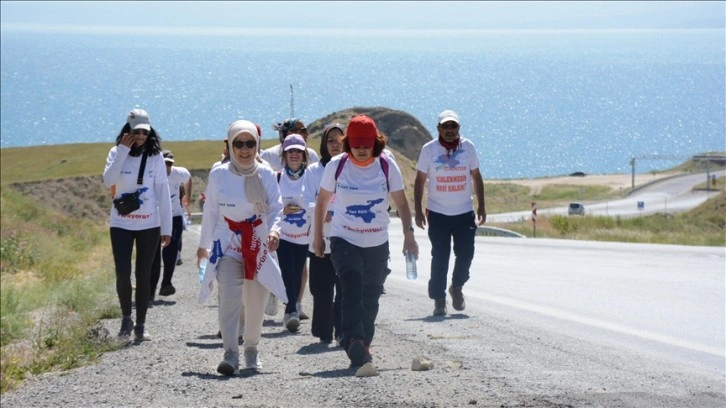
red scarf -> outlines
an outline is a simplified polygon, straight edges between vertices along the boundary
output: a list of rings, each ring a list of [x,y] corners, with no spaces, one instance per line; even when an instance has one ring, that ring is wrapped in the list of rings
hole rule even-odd
[[[257,260],[258,254],[262,247],[262,243],[259,237],[254,234],[254,228],[263,223],[262,219],[258,218],[253,221],[244,220],[239,222],[234,221],[224,217],[231,231],[240,236],[242,255],[245,271],[245,279],[250,280],[254,280],[257,267]]]
[[[456,137],[458,138],[453,142],[448,142],[444,140],[440,135],[438,139],[438,140],[441,145],[447,150],[447,158],[450,158],[452,152],[456,150],[459,147],[460,143],[460,137]]]

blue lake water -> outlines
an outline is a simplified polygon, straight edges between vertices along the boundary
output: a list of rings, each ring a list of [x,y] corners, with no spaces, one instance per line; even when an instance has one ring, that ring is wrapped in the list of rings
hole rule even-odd
[[[277,138],[271,124],[290,116],[290,84],[294,86],[294,114],[309,122],[338,110],[356,106],[383,106],[412,113],[435,135],[437,113],[445,109],[457,110],[462,120],[462,135],[476,142],[485,178],[508,178],[554,176],[580,171],[590,174],[630,172],[630,157],[650,156],[658,159],[638,161],[637,173],[669,167],[688,159],[690,155],[711,151],[726,151],[726,48],[723,30],[648,30],[644,31],[494,32],[477,31],[456,33],[422,32],[415,35],[343,36],[277,36],[56,34],[1,32],[1,147],[10,147],[87,142],[113,142],[131,107],[145,108],[164,141],[223,139],[229,122],[242,117],[261,124],[264,138]]]

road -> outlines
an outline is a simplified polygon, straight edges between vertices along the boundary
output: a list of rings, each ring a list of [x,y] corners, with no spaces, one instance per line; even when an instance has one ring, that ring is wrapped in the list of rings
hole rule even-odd
[[[689,210],[705,202],[708,198],[718,194],[720,190],[694,190],[693,187],[706,182],[706,173],[696,173],[659,180],[639,188],[624,199],[592,203],[585,202],[586,215],[611,216],[629,217],[649,215],[657,213],[667,213],[671,214]],[[488,215],[488,221],[494,223],[500,223],[517,222],[531,217],[531,211],[514,212]],[[568,207],[557,207],[555,208],[538,209],[538,215],[567,215]],[[719,177],[726,175],[726,170],[722,169],[711,173]],[[642,207],[639,206],[638,202],[642,203]]]

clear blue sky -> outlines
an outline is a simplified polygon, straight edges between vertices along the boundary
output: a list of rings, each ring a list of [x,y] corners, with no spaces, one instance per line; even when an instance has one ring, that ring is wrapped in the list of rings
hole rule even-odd
[[[167,27],[173,28],[202,27],[246,29],[439,29],[563,29],[724,28],[726,20],[725,1],[467,1],[463,2],[407,1],[380,2],[376,1],[255,2],[185,1],[142,2],[122,1],[0,1],[0,22],[4,30],[28,27],[80,26]]]

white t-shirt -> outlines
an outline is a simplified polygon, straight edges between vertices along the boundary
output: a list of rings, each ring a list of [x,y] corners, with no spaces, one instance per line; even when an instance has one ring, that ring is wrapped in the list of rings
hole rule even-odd
[[[304,185],[304,176],[294,180],[289,177],[283,170],[280,174],[279,186],[283,207],[289,204],[294,204],[302,207],[299,212],[286,215],[281,214],[280,233],[280,238],[295,244],[309,244],[310,240],[309,234],[311,217],[303,197]],[[306,169],[305,174],[309,171]]]
[[[172,217],[180,216],[184,215],[179,194],[180,194],[180,186],[188,183],[191,178],[190,172],[185,167],[180,167],[172,166],[170,174],[168,176],[168,180],[170,192],[172,211]],[[188,190],[185,194],[189,194]]]
[[[279,230],[282,205],[275,173],[268,166],[260,166],[259,172],[264,187],[267,194],[266,201],[268,209],[266,214],[258,214],[254,205],[246,198],[244,178],[229,171],[229,163],[225,163],[211,170],[205,193],[206,200],[204,205],[199,248],[212,248],[212,241],[219,241],[222,247],[220,249],[224,256],[231,256],[238,261],[242,261],[241,237],[236,234],[230,227],[230,222],[237,223],[255,219],[264,220],[267,224],[267,231]],[[266,239],[266,233],[260,239]]]
[[[283,168],[281,159],[282,145],[278,144],[262,151],[260,154],[261,158],[266,161],[271,168],[275,171],[279,171]],[[307,147],[307,157],[308,155],[307,164],[308,166],[314,163],[319,162],[319,157],[317,153],[311,148]]]
[[[312,246],[312,240],[314,236],[315,222],[314,224],[315,209],[320,186],[325,168],[320,161],[306,168],[304,176],[304,188],[303,192],[304,200],[307,206],[307,210],[310,217],[310,229],[309,234],[310,244],[309,251],[314,253]],[[330,238],[331,222],[323,222],[323,236],[325,244],[324,254],[330,254]],[[332,215],[334,214],[331,203],[328,208],[328,213]],[[330,202],[334,202],[334,195]]]
[[[426,207],[429,210],[446,215],[459,215],[473,210],[473,205],[471,171],[479,168],[479,161],[475,145],[462,137],[460,146],[447,157],[447,152],[437,139],[428,142],[422,147],[417,165],[417,170],[427,174],[428,178],[428,193]]]
[[[369,165],[362,168],[355,165],[349,157],[336,182],[334,177],[343,154],[333,157],[325,168],[320,187],[335,193],[335,199],[331,205],[334,212],[331,229],[331,236],[342,238],[354,245],[361,247],[373,247],[383,244],[388,241],[389,207],[389,184],[391,192],[399,191],[404,189],[401,172],[395,161],[388,160],[389,167],[388,184],[379,157]]]
[[[140,190],[140,208],[126,215],[119,215],[117,210],[112,204],[110,212],[110,226],[129,230],[138,231],[157,227],[161,227],[161,235],[171,235],[171,206],[166,167],[161,154],[147,156],[142,185],[138,187],[137,180],[142,156],[135,157],[129,156],[130,148],[121,144],[111,148],[108,155],[103,177],[106,187],[116,186],[114,199],[126,194]]]

